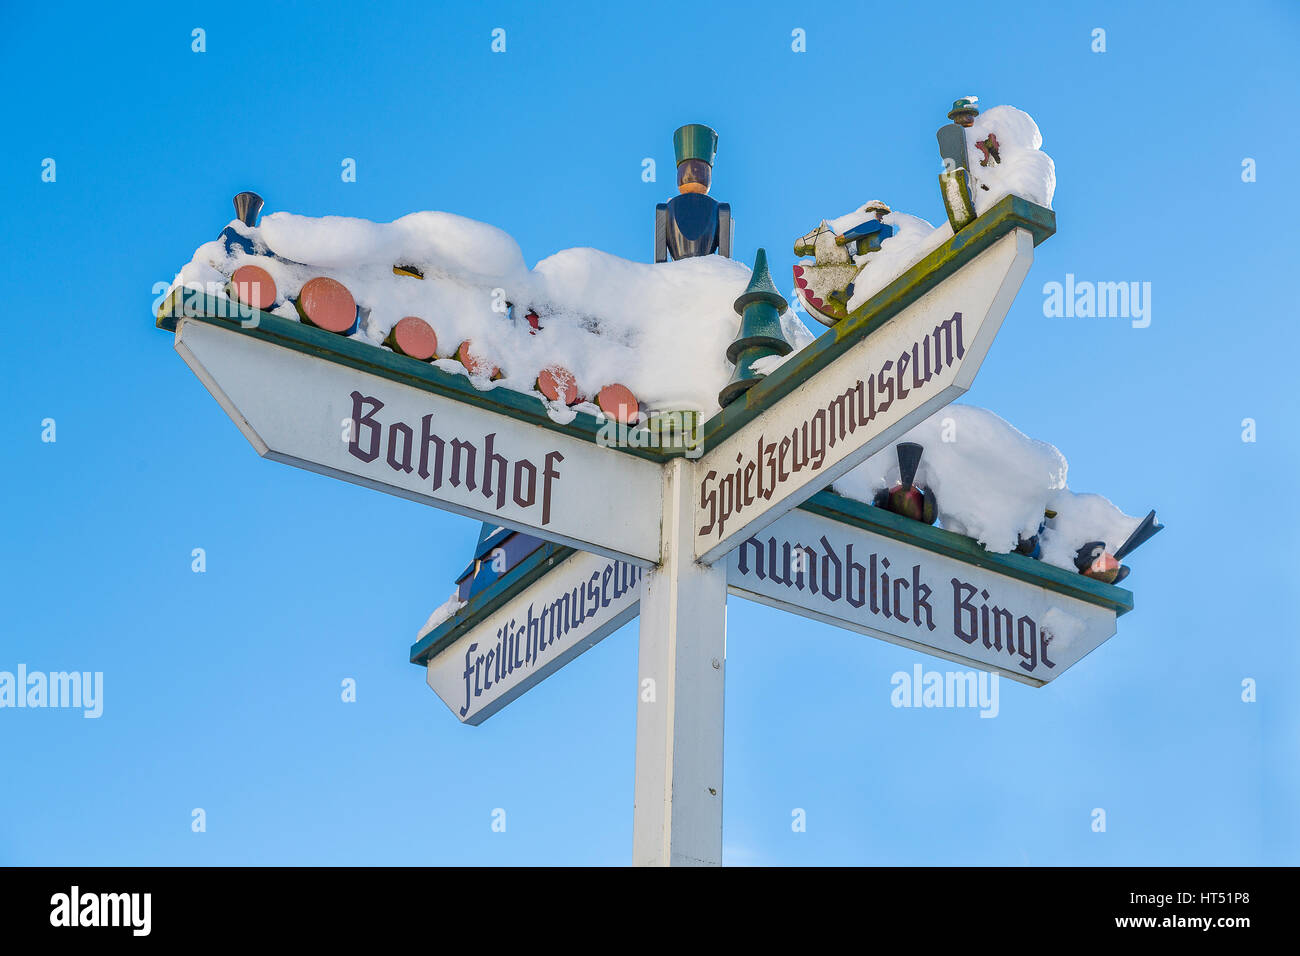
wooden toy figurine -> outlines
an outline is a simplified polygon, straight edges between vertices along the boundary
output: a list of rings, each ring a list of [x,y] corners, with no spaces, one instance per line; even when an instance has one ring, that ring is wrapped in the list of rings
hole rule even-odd
[[[393,326],[383,343],[395,352],[423,361],[434,361],[437,357],[437,336],[432,327],[419,316],[405,316]]]
[[[909,518],[932,525],[937,519],[937,500],[934,494],[928,487],[915,485],[914,480],[923,452],[923,445],[910,442],[900,442],[896,447],[900,470],[900,482],[889,489],[883,489],[876,494],[874,501],[875,506]]]
[[[734,303],[734,309],[741,318],[741,325],[736,338],[727,348],[727,360],[735,365],[732,377],[719,393],[718,400],[720,407],[725,407],[740,397],[750,388],[766,377],[764,373],[753,368],[753,362],[765,358],[789,355],[793,348],[785,337],[781,325],[781,317],[788,308],[788,303],[778,291],[770,276],[764,248],[757,251],[749,285]]]
[[[501,368],[477,353],[471,340],[466,340],[461,342],[452,356],[463,365],[471,376],[479,376],[494,380],[502,377]]]
[[[584,401],[573,374],[563,367],[554,364],[540,370],[536,383],[536,389],[550,402],[562,402],[568,407]]]
[[[545,544],[543,540],[511,529],[485,522],[481,526],[478,540],[472,560],[457,579],[457,596],[460,601],[466,602],[485,589],[538,548]]]
[[[1107,551],[1105,542],[1095,541],[1084,544],[1075,554],[1075,564],[1081,574],[1109,584],[1117,584],[1128,576],[1130,568],[1119,563],[1132,551],[1165,527],[1157,523],[1153,509],[1122,545],[1112,554]]]
[[[887,204],[873,199],[860,208],[858,222],[845,227],[844,233],[837,233],[828,220],[823,219],[820,224],[795,242],[794,253],[798,256],[814,256],[814,263],[800,262],[793,265],[793,276],[797,294],[810,314],[826,325],[832,326],[847,316],[856,278],[866,266],[872,254],[879,251],[883,242],[894,235],[894,227],[884,222],[884,217],[892,212]]]
[[[255,227],[264,202],[260,196],[249,190],[237,194],[233,199],[237,220],[247,227]],[[235,246],[249,256],[258,254],[253,241],[244,236],[232,226],[227,226],[222,231],[219,238],[225,243],[228,249]]]
[[[1014,551],[1036,560],[1041,560],[1041,536],[1045,530],[1047,521],[1055,518],[1058,513],[1050,509],[1045,509],[1043,518],[1040,522],[1036,533],[1028,538],[1019,535]]]
[[[259,266],[245,263],[234,271],[227,285],[227,293],[229,297],[259,310],[267,311],[272,308],[277,298],[277,287],[271,275]]]
[[[627,387],[617,383],[612,383],[601,388],[596,397],[596,403],[604,415],[624,424],[633,424],[640,414],[640,405],[634,394]]]
[[[350,291],[340,282],[330,277],[320,276],[308,280],[301,288],[295,305],[300,316],[306,323],[336,334],[350,336],[356,333],[360,327],[361,313]]]
[[[975,104],[978,98],[973,95],[956,99],[948,115],[951,122],[936,133],[944,169],[939,175],[941,191],[951,227],[955,234],[974,220],[976,216],[971,190],[971,168],[967,145],[966,130],[972,126],[980,113]],[[981,146],[988,160],[987,142]]]
[[[707,195],[711,184],[711,171],[716,154],[718,135],[712,128],[699,124],[681,126],[674,134],[674,147],[677,165],[677,182],[679,194],[667,203],[657,205],[655,224],[655,263],[717,253],[730,258],[734,237],[734,225],[729,204],[718,202]]]

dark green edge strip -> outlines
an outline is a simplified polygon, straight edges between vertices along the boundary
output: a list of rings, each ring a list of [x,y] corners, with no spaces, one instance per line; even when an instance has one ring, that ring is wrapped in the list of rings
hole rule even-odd
[[[705,423],[701,434],[705,450],[715,447],[781,397],[802,385],[805,381],[1014,229],[1023,227],[1032,234],[1035,247],[1056,232],[1055,212],[1015,196],[1007,196],[966,228],[914,265],[839,323],[828,330],[726,408]]]
[[[1128,590],[1094,580],[1015,553],[1003,554],[987,552],[974,539],[915,521],[829,491],[821,491],[799,507],[803,510],[908,544],[1114,611],[1118,617],[1133,609],[1133,594]],[[465,607],[411,647],[410,661],[421,665],[458,639],[461,634],[577,551],[572,548],[548,543],[467,603]]]
[[[240,321],[252,321],[253,315],[240,316],[234,304],[192,289],[177,289],[162,306],[156,320],[157,327],[174,333],[179,318],[201,321],[429,392],[473,405],[596,444],[602,420],[582,411],[567,425],[551,420],[540,399],[505,387],[479,391],[464,375],[448,372],[421,361],[298,322],[253,309],[257,325],[245,328]],[[663,463],[681,452],[610,445],[611,450]]]

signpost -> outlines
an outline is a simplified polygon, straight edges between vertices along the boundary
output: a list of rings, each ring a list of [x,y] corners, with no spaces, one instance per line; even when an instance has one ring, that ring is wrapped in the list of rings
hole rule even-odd
[[[723,711],[727,592],[1036,685],[1052,680],[1114,633],[1116,616],[1132,607],[1128,592],[1015,555],[990,555],[969,539],[828,493],[828,484],[969,388],[1032,261],[1033,248],[1056,229],[1052,211],[1009,195],[705,423],[703,457],[693,461],[672,450],[600,447],[591,415],[557,425],[535,399],[500,388],[479,390],[462,375],[262,312],[235,317],[224,302],[179,289],[163,307],[157,324],[175,332],[176,349],[262,456],[536,535],[549,542],[411,648],[431,687],[462,722],[478,724],[640,613],[633,861],[640,864],[721,863]]]

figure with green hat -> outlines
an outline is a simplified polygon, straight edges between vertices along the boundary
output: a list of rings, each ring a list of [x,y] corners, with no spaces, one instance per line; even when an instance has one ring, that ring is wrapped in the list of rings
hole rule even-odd
[[[970,169],[965,130],[971,127],[980,113],[976,103],[979,99],[974,96],[965,96],[954,101],[952,108],[947,115],[951,122],[936,133],[945,170]]]
[[[944,169],[939,175],[941,191],[950,223],[955,234],[975,219],[966,131],[973,125],[979,114],[976,96],[966,96],[955,100],[947,115],[951,122],[936,132]]]
[[[663,262],[716,253],[730,258],[734,227],[729,204],[718,202],[707,195],[711,184],[711,170],[716,155],[718,136],[710,127],[699,124],[681,126],[674,134],[674,145],[677,167],[677,183],[679,194],[667,203],[657,205],[655,227],[655,262]]]

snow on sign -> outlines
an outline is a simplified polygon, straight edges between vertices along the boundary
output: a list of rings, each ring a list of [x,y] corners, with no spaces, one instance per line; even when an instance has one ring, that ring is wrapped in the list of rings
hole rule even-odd
[[[632,619],[638,611],[643,570],[637,566],[602,556],[578,552],[566,557],[540,578],[477,621],[463,635],[453,632],[452,640],[444,645],[434,644],[419,655],[427,660],[427,682],[459,720],[475,726]]]
[[[262,341],[242,331],[184,318],[178,323],[174,347],[262,456],[465,515],[530,530],[549,539],[644,565],[658,562],[660,470],[656,463],[481,408]],[[592,488],[619,488],[618,495],[592,494]]]
[[[812,372],[796,388],[770,404],[719,443],[711,446],[696,464],[696,556],[710,564],[745,539],[854,467],[936,409],[948,404],[970,386],[1032,262],[1034,237],[1026,228],[1013,228],[997,239],[970,261],[877,328],[866,324],[858,340]],[[757,394],[786,369],[780,369],[750,394]]]
[[[1116,612],[1128,609],[1117,600],[1128,593],[1016,556],[986,556],[985,566],[943,553],[959,536],[905,521],[830,495],[823,498],[866,518],[876,530],[823,513],[796,509],[741,544],[727,559],[728,591],[765,604],[967,665],[973,665],[1036,687],[1055,679],[1116,632]]]

